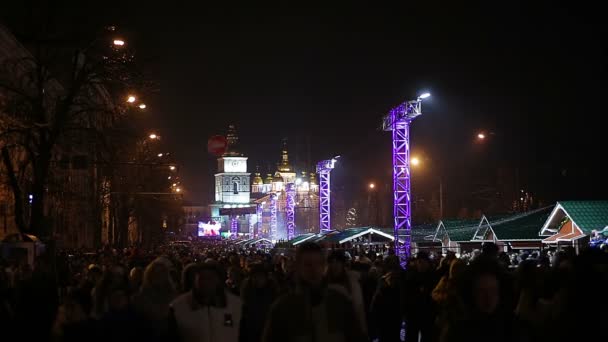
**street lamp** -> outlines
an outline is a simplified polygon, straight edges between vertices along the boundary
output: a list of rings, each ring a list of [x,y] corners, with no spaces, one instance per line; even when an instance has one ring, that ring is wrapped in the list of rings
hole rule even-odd
[[[141,109],[146,109],[147,106],[146,105],[142,103],[142,105],[141,103],[138,107]]]
[[[114,39],[113,42],[114,46],[123,46],[125,45],[125,41],[121,39]]]
[[[172,165],[173,166],[171,166],[168,168],[172,171],[175,171],[176,169],[176,167]]]
[[[439,176],[439,214],[440,218],[443,218],[443,180],[441,176]],[[414,166],[419,166],[420,164],[420,159],[416,157],[412,157],[414,158],[411,158],[411,164]],[[426,158],[427,162],[430,159]]]
[[[157,156],[160,158],[161,157],[163,157],[163,153],[159,153]]]
[[[427,92],[422,94],[417,98],[420,99],[425,99],[431,96],[431,94]]]
[[[151,133],[149,136],[150,139],[155,140],[159,138],[159,136],[154,133]]]
[[[134,103],[136,101],[136,97],[133,95],[128,95],[127,100],[128,103]]]
[[[486,137],[487,136],[483,133],[478,133],[477,136],[478,140],[484,140]]]
[[[370,189],[374,189],[375,188],[375,184],[374,183],[370,183],[369,186]]]

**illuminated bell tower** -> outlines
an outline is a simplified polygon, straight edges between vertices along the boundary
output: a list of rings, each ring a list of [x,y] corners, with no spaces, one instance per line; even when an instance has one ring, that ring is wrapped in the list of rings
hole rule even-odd
[[[242,204],[250,204],[250,173],[247,172],[247,158],[237,151],[238,137],[234,125],[229,125],[227,136],[227,150],[218,160],[218,173],[215,174],[215,203]]]
[[[278,165],[278,171],[283,179],[283,183],[286,184],[290,183],[294,183],[296,179],[296,173],[293,167],[290,165],[287,147],[287,140],[285,137],[283,140],[281,155],[281,161]]]

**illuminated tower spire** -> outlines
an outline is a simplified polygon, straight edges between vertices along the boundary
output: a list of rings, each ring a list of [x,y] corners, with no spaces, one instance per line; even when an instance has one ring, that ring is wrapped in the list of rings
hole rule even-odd
[[[237,150],[238,144],[238,140],[239,140],[235,126],[231,123],[228,127],[226,137],[227,142],[227,146],[226,151],[223,156],[240,156],[243,154],[240,154]]]
[[[279,163],[278,170],[280,172],[293,172],[293,168],[292,170],[290,163],[289,165],[289,159],[287,145],[287,138],[284,138],[282,142],[281,162]]]

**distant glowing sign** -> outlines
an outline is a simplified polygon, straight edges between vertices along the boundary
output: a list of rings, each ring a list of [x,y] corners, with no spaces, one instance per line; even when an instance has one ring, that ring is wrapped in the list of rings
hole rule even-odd
[[[207,236],[219,236],[221,227],[221,223],[219,222],[211,221],[206,223],[204,222],[199,221],[198,224],[198,236],[200,237]]]

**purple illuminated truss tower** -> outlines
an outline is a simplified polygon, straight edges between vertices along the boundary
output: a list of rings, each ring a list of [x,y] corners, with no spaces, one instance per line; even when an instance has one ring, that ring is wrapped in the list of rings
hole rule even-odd
[[[273,242],[274,241],[278,239],[277,228],[277,197],[278,197],[277,193],[273,192],[270,195],[270,216],[271,214],[270,221],[270,238]]]
[[[330,204],[330,174],[334,167],[337,157],[329,160],[318,161],[316,170],[319,175],[319,197],[320,229],[320,233],[325,233],[331,231],[330,218],[330,213],[331,209]]]
[[[261,237],[262,231],[262,225],[263,209],[263,205],[264,203],[260,204],[258,204],[256,209],[257,223],[257,232],[253,235],[255,235],[254,238]]]
[[[254,238],[255,223],[254,222],[254,215],[248,215],[248,221],[249,227],[248,225],[249,232],[248,230],[249,236],[249,238],[252,239]]]
[[[230,216],[230,225],[231,239],[236,239],[238,236],[238,216]]]
[[[292,240],[295,236],[295,183],[286,183],[286,212],[287,240]]]
[[[392,131],[393,179],[394,207],[394,237],[395,251],[400,260],[404,267],[410,254],[411,238],[411,195],[410,180],[411,176],[410,169],[410,142],[409,127],[411,122],[418,116],[422,114],[421,109],[421,100],[431,94],[424,94],[415,100],[407,101],[392,109],[383,119],[383,129],[387,131]]]

